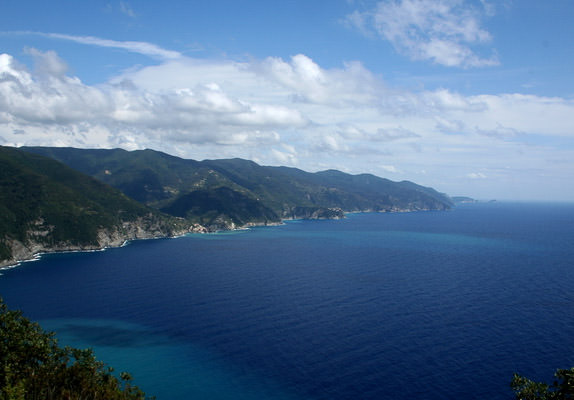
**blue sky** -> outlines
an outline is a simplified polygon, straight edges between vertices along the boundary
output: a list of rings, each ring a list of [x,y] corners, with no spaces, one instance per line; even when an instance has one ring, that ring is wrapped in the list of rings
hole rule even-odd
[[[371,173],[394,180],[411,180],[453,195],[467,195],[482,199],[545,200],[574,201],[574,9],[574,1],[499,0],[353,0],[265,2],[261,1],[168,1],[3,1],[0,11],[0,145],[42,145],[136,149],[150,148],[193,159],[243,157],[267,165],[288,165],[311,171],[334,168],[353,173]]]

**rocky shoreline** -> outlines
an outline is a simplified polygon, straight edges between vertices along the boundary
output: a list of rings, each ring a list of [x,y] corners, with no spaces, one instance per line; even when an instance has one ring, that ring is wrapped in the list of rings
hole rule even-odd
[[[143,218],[129,222],[123,222],[121,226],[113,230],[100,230],[98,234],[97,243],[87,244],[58,243],[54,245],[49,245],[41,238],[45,236],[44,232],[30,231],[26,243],[13,239],[6,240],[5,244],[10,248],[12,255],[11,259],[0,260],[0,270],[16,267],[22,263],[39,259],[41,255],[53,253],[100,251],[110,248],[122,247],[132,240],[140,240],[170,238],[178,237],[190,233],[210,233],[246,229],[259,226],[275,226],[282,225],[285,221],[302,219],[313,220],[333,220],[345,218],[345,213],[378,212],[404,212],[431,211],[427,209],[394,209],[376,211],[372,210],[352,211],[346,212],[338,208],[316,210],[309,212],[295,212],[285,213],[281,221],[251,222],[241,225],[237,225],[230,221],[221,220],[217,223],[206,226],[195,223],[188,225],[182,219],[177,226],[154,222]]]
[[[23,262],[35,260],[43,254],[53,253],[68,252],[96,251],[123,246],[128,242],[132,240],[138,240],[168,238],[180,236],[188,233],[199,232],[206,232],[207,229],[197,224],[193,224],[185,228],[155,223],[140,218],[136,221],[124,222],[113,230],[105,229],[100,230],[97,235],[97,242],[88,244],[78,244],[66,242],[62,242],[54,244],[47,244],[43,237],[45,236],[42,232],[32,231],[28,232],[25,243],[15,239],[8,239],[4,242],[10,250],[12,257],[8,259],[0,260],[0,269],[10,268],[18,265]]]

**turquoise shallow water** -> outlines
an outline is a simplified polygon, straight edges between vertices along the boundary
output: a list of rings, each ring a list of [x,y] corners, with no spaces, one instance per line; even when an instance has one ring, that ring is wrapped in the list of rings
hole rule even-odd
[[[280,388],[241,371],[235,371],[208,351],[192,344],[180,342],[147,327],[116,320],[105,320],[73,318],[71,319],[52,319],[39,321],[45,329],[58,332],[58,338],[62,344],[71,344],[80,348],[96,347],[98,357],[114,367],[117,372],[128,371],[136,377],[142,387],[150,386],[155,396],[160,398],[229,399],[252,400],[269,398],[285,400],[296,400],[296,397],[282,392]],[[164,370],[159,382],[158,370]]]
[[[453,211],[391,214],[353,214],[343,221],[292,221],[285,225],[217,235],[194,235],[177,239],[134,242],[125,247],[102,252],[49,255],[0,275],[0,293],[11,307],[23,309],[26,315],[41,322],[45,328],[56,331],[62,343],[94,348],[99,357],[118,369],[133,372],[136,384],[160,399],[409,399],[510,398],[509,383],[514,371],[548,381],[556,368],[574,367],[574,205],[522,204],[466,204]]]

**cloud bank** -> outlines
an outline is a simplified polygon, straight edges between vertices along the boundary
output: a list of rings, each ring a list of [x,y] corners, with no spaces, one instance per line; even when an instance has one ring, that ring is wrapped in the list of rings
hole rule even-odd
[[[445,89],[419,92],[392,88],[358,62],[349,62],[338,68],[324,69],[307,55],[299,54],[287,59],[273,57],[245,62],[229,60],[200,60],[187,57],[165,58],[159,64],[126,72],[100,85],[86,85],[77,77],[69,75],[67,64],[55,52],[27,49],[26,53],[34,59],[35,67],[30,71],[9,54],[0,54],[0,145],[39,145],[137,149],[152,148],[191,158],[245,157],[269,165],[290,165],[309,170],[336,168],[354,173],[369,172],[384,176],[392,173],[392,179],[409,179],[434,186],[451,194],[465,190],[465,194],[482,193],[486,184],[504,191],[529,179],[537,173],[552,177],[574,176],[572,139],[574,122],[574,101],[565,98],[512,94],[466,96]]]

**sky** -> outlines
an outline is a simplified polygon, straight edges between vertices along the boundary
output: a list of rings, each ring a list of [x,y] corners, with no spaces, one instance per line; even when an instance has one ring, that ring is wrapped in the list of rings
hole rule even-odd
[[[195,160],[241,157],[266,165],[286,165],[312,172],[333,168],[353,174],[370,173],[396,181],[409,180],[454,196],[463,195],[483,200],[574,201],[574,0],[314,0],[270,1],[192,0],[148,1],[0,0],[0,145],[13,146],[31,145],[97,148],[152,149]]]

